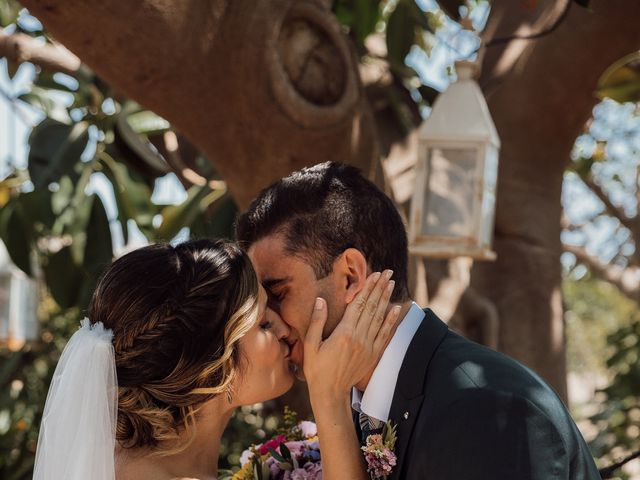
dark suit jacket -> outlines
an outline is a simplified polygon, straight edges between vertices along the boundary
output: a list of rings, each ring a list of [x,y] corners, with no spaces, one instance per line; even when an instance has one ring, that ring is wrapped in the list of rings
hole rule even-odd
[[[390,411],[390,419],[397,425],[398,441],[396,447],[398,462],[390,479],[461,480],[599,480],[600,476],[586,444],[566,408],[555,392],[536,374],[511,358],[454,334],[431,310],[425,309],[426,315],[407,351],[398,378]]]

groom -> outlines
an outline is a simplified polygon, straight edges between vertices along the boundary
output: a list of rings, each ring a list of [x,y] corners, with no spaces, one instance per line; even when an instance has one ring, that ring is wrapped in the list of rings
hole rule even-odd
[[[347,304],[363,286],[369,273],[392,268],[396,285],[391,302],[402,304],[402,320],[373,373],[354,387],[353,406],[364,429],[390,420],[397,426],[396,463],[391,479],[460,480],[595,480],[601,478],[585,442],[557,394],[533,372],[510,358],[467,340],[453,332],[429,309],[422,310],[410,300],[407,282],[407,238],[401,218],[389,198],[351,166],[328,162],[295,172],[264,190],[238,220],[237,237],[248,250],[261,281],[269,296],[270,304],[292,328],[292,338],[298,338],[292,349],[292,358],[300,364],[303,360],[302,343],[316,296],[326,298],[329,312],[324,335],[329,335],[340,320]]]

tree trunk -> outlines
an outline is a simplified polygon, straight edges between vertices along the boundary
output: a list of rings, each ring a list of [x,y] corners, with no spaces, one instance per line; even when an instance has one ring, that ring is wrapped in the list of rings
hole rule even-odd
[[[569,161],[572,147],[598,101],[594,94],[599,76],[616,60],[640,48],[640,3],[622,0],[590,1],[590,11],[571,2],[567,16],[552,33],[536,40],[515,40],[503,46],[487,47],[480,84],[486,92],[489,107],[502,141],[499,175],[494,248],[498,256],[496,263],[477,263],[472,272],[471,285],[478,292],[492,300],[497,308],[499,319],[499,349],[529,365],[551,383],[562,397],[566,399],[566,368],[560,256],[562,249],[560,240],[561,194],[563,175]],[[568,1],[539,2],[528,29],[521,2],[505,1],[493,2],[492,17],[487,27],[487,33],[496,37],[540,31],[561,15]]]
[[[398,203],[406,205],[412,185],[412,166],[415,161],[415,136],[389,130],[384,112],[378,111],[375,122],[360,82],[350,45],[324,4],[310,0],[194,1],[145,0],[138,2],[63,0],[22,0],[50,32],[117,89],[165,117],[208,155],[242,208],[261,188],[296,168],[328,160],[347,161],[375,173]],[[563,174],[574,141],[596,101],[592,94],[597,78],[609,64],[640,46],[640,4],[623,0],[591,0],[591,12],[574,5],[555,31],[534,41],[516,40],[487,48],[480,82],[503,143],[499,175],[495,240],[496,263],[475,264],[470,275],[470,289],[458,288],[450,301],[459,303],[451,317],[468,331],[470,319],[483,327],[478,337],[490,344],[498,331],[497,347],[541,373],[566,400],[564,337],[560,262],[560,196]],[[486,38],[542,31],[563,13],[567,0],[529,2],[493,1]],[[469,282],[458,267],[442,269],[444,276],[458,282]],[[437,304],[438,278],[428,280],[433,302]]]
[[[327,160],[345,161],[365,167],[376,157],[377,145],[370,114],[358,77],[357,64],[347,37],[343,35],[336,20],[323,4],[309,0],[209,1],[186,0],[171,2],[159,0],[90,2],[82,0],[27,0],[22,3],[43,22],[51,33],[115,88],[166,118],[206,154],[224,179],[239,205],[244,208],[261,188],[294,170]]]

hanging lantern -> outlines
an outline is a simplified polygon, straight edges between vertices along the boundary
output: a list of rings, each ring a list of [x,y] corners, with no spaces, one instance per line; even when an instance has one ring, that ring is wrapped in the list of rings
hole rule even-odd
[[[495,260],[495,254],[491,249],[493,230],[500,140],[481,91],[474,78],[476,64],[469,62],[456,62],[457,80],[437,97],[430,115],[419,128],[419,157],[416,166],[416,183],[412,202],[409,229],[410,252],[415,255],[442,258],[466,256],[479,260]]]
[[[5,346],[12,350],[19,350],[27,342],[38,340],[38,328],[37,313],[38,299],[36,282],[15,266],[11,261],[4,245],[0,241],[0,346]]]

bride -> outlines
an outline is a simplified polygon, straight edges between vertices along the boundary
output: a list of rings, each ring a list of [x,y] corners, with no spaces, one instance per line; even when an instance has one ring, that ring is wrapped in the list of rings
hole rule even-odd
[[[235,244],[225,241],[197,240],[177,245],[152,245],[128,253],[109,266],[95,289],[86,318],[63,351],[49,390],[39,436],[34,475],[35,480],[120,480],[217,479],[217,466],[222,432],[236,407],[264,401],[285,393],[293,385],[295,368],[290,359],[289,328],[267,304],[266,292],[259,284],[248,256]],[[324,478],[368,479],[349,411],[351,386],[377,363],[398,319],[397,308],[385,315],[392,287],[386,275],[372,274],[354,302],[349,305],[340,325],[329,338],[322,340],[322,330],[327,314],[326,302],[317,298],[305,344],[304,376],[308,379],[321,441],[332,445],[323,452]]]

